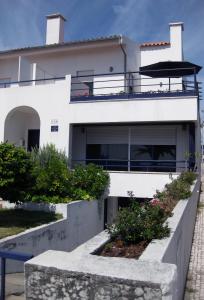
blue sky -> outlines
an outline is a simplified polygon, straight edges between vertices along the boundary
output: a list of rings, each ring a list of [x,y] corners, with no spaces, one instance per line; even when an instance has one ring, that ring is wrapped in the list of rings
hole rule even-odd
[[[139,42],[150,41],[169,40],[169,33],[168,22],[184,21],[184,51],[186,59],[198,64],[204,67],[204,0],[0,0],[0,50],[27,46],[44,44],[45,38],[45,29],[46,25],[45,16],[52,13],[61,12],[67,19],[65,30],[65,40],[74,40],[114,34],[125,34],[134,40]],[[204,81],[204,71],[201,71],[199,80]]]

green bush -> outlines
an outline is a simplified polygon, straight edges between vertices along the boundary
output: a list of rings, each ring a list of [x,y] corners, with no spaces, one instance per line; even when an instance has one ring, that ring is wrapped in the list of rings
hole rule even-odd
[[[158,205],[152,205],[148,203],[140,204],[134,200],[128,208],[123,208],[119,210],[117,217],[114,224],[108,227],[108,231],[112,239],[120,239],[127,244],[135,244],[142,241],[150,241],[153,239],[160,239],[164,237],[168,236],[170,231],[167,224],[163,224],[167,217],[167,215],[164,210]]]
[[[47,145],[42,148],[38,150],[39,149],[34,149],[31,154],[31,158],[34,165],[33,175],[36,179],[35,185],[32,191],[32,201],[39,201],[41,198],[41,201],[58,203],[63,201],[63,199],[67,199],[68,192],[69,188],[69,181],[70,173],[68,169],[68,160],[65,154],[62,152],[57,151],[54,145]]]
[[[169,235],[170,231],[167,224],[165,221],[168,217],[172,215],[172,211],[178,200],[188,198],[191,194],[191,186],[198,175],[192,172],[183,172],[179,177],[168,184],[166,184],[165,189],[161,192],[157,191],[152,201],[141,204],[137,202],[137,200],[133,198],[131,193],[128,193],[132,199],[130,207],[120,209],[117,216],[114,224],[108,227],[108,230],[112,239],[120,239],[124,242],[128,244],[135,244],[142,241],[150,241],[153,239],[160,239],[165,237]]]
[[[161,192],[157,190],[155,196],[154,194],[154,198],[157,198],[161,200],[161,201],[165,201],[168,197],[169,198],[172,200],[178,201],[184,199],[185,199],[191,196],[191,186],[197,177],[196,173],[190,171],[188,172],[184,172],[176,179],[172,180],[172,182],[168,184],[165,185],[165,189]]]
[[[68,159],[64,153],[57,150],[54,145],[47,145],[40,149],[34,149],[31,154],[26,152],[23,148],[18,148],[13,145],[5,143],[1,143],[0,146],[0,196],[13,202],[23,202],[28,201],[54,203],[66,203],[73,200],[84,200],[99,199],[103,193],[108,183],[108,174],[102,168],[92,164],[85,166],[78,166],[73,170],[68,169]]]
[[[89,164],[85,166],[84,165],[80,165],[76,166],[74,170],[72,171],[70,183],[71,185],[71,197],[76,200],[82,200],[99,199],[102,195],[107,185],[108,185],[109,177],[108,173],[103,170],[100,166],[97,166],[93,164]]]
[[[171,183],[166,185],[167,194],[175,200],[179,201],[179,200],[188,198],[191,195],[190,186],[188,183],[182,180],[176,179],[178,180],[173,180]]]
[[[90,164],[86,166],[79,165],[73,170],[68,170],[68,159],[64,153],[57,151],[53,145],[48,145],[39,150],[34,150],[31,155],[33,163],[35,165],[33,173],[36,179],[36,183],[33,189],[32,200],[34,202],[39,202],[39,201],[55,203],[63,203],[75,200],[85,200],[98,199],[104,191],[108,182],[108,174],[99,167],[93,164]]]
[[[27,199],[30,194],[30,190],[34,183],[34,176],[32,175],[33,169],[33,165],[30,159],[30,155],[23,148],[17,147],[11,144],[5,143],[1,143],[0,146],[0,196],[4,199],[17,203],[27,201]]]
[[[181,173],[180,178],[179,176],[180,180],[181,180],[185,182],[190,185],[192,185],[195,180],[196,180],[197,176],[197,174],[191,171],[187,172],[185,172]]]

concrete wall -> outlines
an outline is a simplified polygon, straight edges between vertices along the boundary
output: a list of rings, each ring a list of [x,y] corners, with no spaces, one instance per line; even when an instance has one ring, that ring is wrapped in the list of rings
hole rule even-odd
[[[72,252],[70,253],[52,251],[48,251],[37,257],[28,261],[25,265],[26,289],[26,299],[31,300],[39,298],[42,294],[45,299],[74,299],[93,300],[132,299],[145,300],[149,299],[154,300],[174,300],[174,291],[176,283],[176,266],[169,264],[165,264],[157,262],[138,261],[134,259],[104,257],[91,254],[101,246],[107,242],[109,238],[105,232],[98,235]]]
[[[154,241],[148,246],[139,260],[114,257],[103,257],[96,255],[97,250],[99,249],[110,240],[109,234],[104,231],[80,246],[70,253],[49,251],[29,261],[25,264],[26,284],[26,299],[35,299],[43,295],[44,299],[55,298],[53,299],[64,298],[73,299],[77,298],[86,300],[105,299],[138,299],[145,300],[149,299],[154,300],[181,300],[183,295],[184,288],[190,253],[199,194],[200,183],[199,179],[192,188],[192,194],[189,199],[179,201],[173,212],[173,216],[167,220],[171,229],[171,233],[170,237],[158,241]]]
[[[16,82],[18,79],[18,74],[19,62],[19,58],[17,57],[13,58],[5,59],[0,59],[0,79],[8,79],[8,81],[11,81]]]
[[[27,149],[28,137],[28,130],[31,129],[40,129],[40,120],[38,115],[36,111],[31,108],[25,107],[20,107],[22,108],[15,109],[10,112],[7,117],[5,122],[4,135],[4,140],[14,144],[17,146],[24,146],[26,150]]]
[[[0,250],[6,250],[31,254],[35,256],[49,249],[57,250],[70,251],[103,230],[104,226],[103,209],[103,201],[98,201],[77,201],[67,204],[66,207],[63,205],[57,208],[58,212],[62,211],[67,217],[56,222],[27,230],[19,234],[5,238],[0,240]],[[22,271],[23,267],[21,262],[8,261],[7,266],[7,272],[13,273]]]
[[[8,209],[13,208],[18,209],[22,209],[30,211],[39,211],[52,212],[62,214],[64,218],[67,218],[67,211],[68,211],[67,207],[68,207],[66,203],[60,203],[56,204],[48,203],[41,203],[27,202],[20,204],[11,203],[11,202],[3,200],[0,200],[0,205],[2,208],[6,208]]]
[[[170,45],[159,46],[155,46],[141,47],[141,66],[144,66],[152,64],[163,61],[183,61],[183,36],[182,38],[183,24],[181,23],[169,23],[170,29]],[[141,87],[141,91],[169,91],[169,78],[151,78],[147,76],[142,76],[141,82],[143,86]],[[171,83],[170,90],[182,90],[182,78],[171,78]]]
[[[109,196],[116,197],[128,197],[127,191],[132,191],[136,197],[147,198],[151,198],[155,194],[156,190],[163,190],[165,184],[172,182],[168,173],[164,173],[138,172],[115,172],[111,171],[113,172],[109,172],[110,177],[110,181]],[[177,178],[178,174],[173,174],[173,179]]]
[[[115,45],[111,47],[104,46],[91,49],[81,49],[79,48],[71,51],[69,50],[64,51],[59,54],[57,50],[55,53],[45,53],[29,56],[30,63],[37,63],[37,66],[46,72],[46,75],[51,74],[55,77],[59,77],[64,76],[67,74],[77,75],[77,71],[93,70],[94,74],[98,74],[109,73],[109,67],[112,66],[114,70],[113,72],[124,72],[123,57],[122,51],[119,46]]]
[[[113,101],[107,101],[83,103],[69,103],[70,99],[70,76],[67,76],[66,80],[59,81],[44,85],[16,87],[4,89],[0,89],[0,109],[1,113],[0,124],[0,141],[4,141],[4,130],[6,117],[14,109],[18,110],[24,107],[29,107],[34,109],[38,114],[41,121],[40,128],[40,144],[41,146],[47,143],[54,143],[60,149],[65,150],[68,154],[69,130],[69,124],[100,123],[139,122],[193,121],[197,121],[197,101],[196,97],[190,97],[187,99],[181,97],[173,99],[145,99]],[[58,122],[59,132],[51,132],[51,125],[53,120]]]
[[[6,89],[0,89],[0,109],[1,113],[0,124],[0,141],[4,141],[6,138],[5,126],[5,121],[10,112],[14,110],[17,112],[24,110],[34,109],[38,114],[40,119],[40,146],[50,143],[55,144],[57,148],[63,150],[68,154],[69,126],[67,115],[69,115],[68,102],[70,95],[70,78],[68,79],[51,84],[32,86],[15,87]],[[59,130],[58,132],[51,132],[51,126],[54,119],[58,122]],[[16,128],[19,125],[17,121]],[[6,125],[12,126],[12,123]],[[24,126],[24,130],[26,130],[26,126]],[[56,100],[58,104],[56,107]]]
[[[175,264],[177,267],[177,299],[182,299],[185,286],[190,256],[195,222],[200,189],[200,181],[198,180],[195,185],[192,189],[192,196],[187,200],[181,200],[176,206],[173,211],[173,216],[168,219],[167,221],[171,230],[171,234],[168,238],[161,240],[155,240],[148,246],[139,259],[140,260],[156,261],[161,262]]]
[[[197,101],[196,97],[180,97],[174,98],[154,98],[144,99],[144,98],[133,100],[118,100],[98,101],[88,101],[84,102],[70,103],[70,113],[72,110],[72,115],[70,115],[70,122],[74,124],[79,123],[105,123],[128,122],[159,122],[182,121],[197,121]]]

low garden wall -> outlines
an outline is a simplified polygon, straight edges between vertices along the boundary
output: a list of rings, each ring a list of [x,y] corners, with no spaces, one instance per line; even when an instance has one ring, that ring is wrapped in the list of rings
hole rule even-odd
[[[52,212],[62,214],[65,219],[67,216],[67,204],[65,203],[54,204],[50,203],[41,203],[27,202],[20,204],[10,203],[12,202],[2,200],[0,201],[0,205],[2,208],[6,208],[10,209],[12,208],[19,209],[23,209],[31,211],[39,211]]]
[[[68,204],[52,205],[51,209],[63,214],[64,218],[61,220],[27,230],[17,235],[4,238],[0,240],[0,250],[8,250],[27,253],[36,256],[49,249],[65,251],[71,251],[79,245],[85,242],[103,230],[104,225],[103,212],[103,201],[92,200],[94,201],[75,201]],[[23,263],[12,261],[8,261],[7,266],[7,272],[11,273],[16,272],[23,272]],[[29,209],[36,210],[36,204],[32,205],[28,205]],[[44,210],[48,211],[49,207],[45,204]],[[43,209],[43,205],[37,205],[39,209]]]
[[[85,299],[89,300],[116,299],[137,299],[144,300],[148,299],[157,300],[181,300],[183,293],[190,254],[196,213],[197,204],[199,197],[200,181],[197,181],[192,188],[192,196],[187,200],[183,200],[179,201],[174,210],[174,215],[167,220],[171,229],[171,236],[159,241],[154,241],[148,246],[139,260],[114,257],[105,257],[94,255],[109,239],[109,235],[104,231],[70,253],[50,251],[46,252],[39,256],[32,259],[25,264],[26,284],[26,300],[38,299],[42,294],[45,299]]]
[[[171,232],[169,237],[161,240],[153,240],[148,246],[139,259],[142,260],[155,261],[174,264],[177,266],[177,285],[178,299],[182,299],[186,281],[191,250],[194,229],[196,217],[197,207],[198,202],[199,198],[200,186],[200,181],[197,181],[195,185],[192,188],[192,194],[188,201],[184,200],[180,200],[177,204],[173,211],[173,216],[167,220]]]

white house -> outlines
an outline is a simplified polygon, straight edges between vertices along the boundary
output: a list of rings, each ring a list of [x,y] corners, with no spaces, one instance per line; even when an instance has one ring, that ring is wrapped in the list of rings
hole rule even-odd
[[[65,18],[61,14],[47,15],[47,22],[46,45],[40,46],[0,51],[0,141],[8,141],[23,146],[29,150],[34,146],[41,146],[51,142],[68,154],[72,167],[77,163],[86,163],[90,161],[101,165],[110,172],[110,197],[127,197],[127,191],[133,191],[137,198],[152,197],[156,189],[161,189],[170,179],[169,172],[174,178],[184,168],[195,167],[195,161],[194,154],[200,150],[199,98],[196,77],[196,68],[192,78],[184,77],[176,73],[160,78],[156,76],[151,77],[139,71],[140,67],[164,61],[183,62],[183,48],[182,41],[183,23],[169,23],[170,33],[170,41],[139,44],[121,35],[69,42],[64,42],[63,35]],[[163,67],[163,71],[169,71]]]

